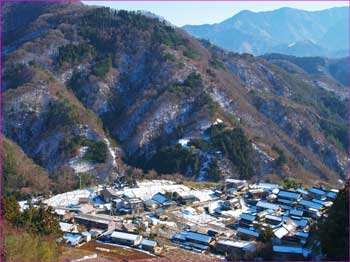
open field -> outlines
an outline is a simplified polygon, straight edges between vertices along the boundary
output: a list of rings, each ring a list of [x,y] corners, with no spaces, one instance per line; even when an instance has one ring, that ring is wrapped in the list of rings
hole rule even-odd
[[[99,243],[95,241],[91,241],[75,249],[83,251],[88,251],[91,253],[96,253],[101,257],[114,260],[135,260],[154,259],[155,257],[139,251],[134,250],[130,248],[125,248],[117,246],[100,243]]]

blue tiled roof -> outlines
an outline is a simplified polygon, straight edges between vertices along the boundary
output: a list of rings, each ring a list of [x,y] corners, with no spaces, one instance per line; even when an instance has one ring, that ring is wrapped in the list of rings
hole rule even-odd
[[[337,197],[337,193],[335,192],[330,191],[330,192],[327,193],[327,197],[334,199]]]
[[[164,194],[159,193],[155,194],[152,198],[152,199],[161,204],[163,204],[169,200],[163,195]]]
[[[306,207],[311,208],[318,210],[322,208],[322,205],[314,202],[302,199],[302,200],[299,201],[299,205],[300,204]]]
[[[278,205],[270,203],[263,201],[259,201],[256,206],[259,207],[263,208],[268,209],[276,210],[278,207]]]
[[[280,192],[279,190],[278,197],[283,197],[287,198],[296,199],[300,198],[301,194],[300,196],[300,193],[294,192],[283,190],[281,190]]]
[[[253,236],[258,237],[259,235],[259,233],[255,231],[239,227],[237,230],[237,232]]]
[[[317,199],[312,199],[312,202],[319,203],[317,204],[324,205],[325,201]]]
[[[295,235],[303,238],[308,238],[309,234],[309,233],[302,231],[298,230],[300,231],[297,231]]]
[[[303,211],[302,210],[292,209],[288,212],[290,212],[290,215],[301,216],[303,215]]]
[[[297,219],[292,219],[295,224],[300,227],[304,227],[308,224],[308,220],[306,219],[299,219],[301,220]]]
[[[296,189],[296,191],[304,195],[308,195],[310,193],[306,190],[301,188],[297,188],[299,189]]]
[[[293,201],[285,199],[277,199],[278,202],[283,203],[288,205],[293,203]]]
[[[323,190],[319,188],[313,187],[309,190],[309,192],[322,196],[326,194],[327,193]]]
[[[244,219],[250,221],[254,221],[256,217],[257,216],[247,213],[242,213],[240,216],[241,219]]]
[[[266,215],[265,218],[270,220],[281,221],[282,221],[282,217],[271,215]]]

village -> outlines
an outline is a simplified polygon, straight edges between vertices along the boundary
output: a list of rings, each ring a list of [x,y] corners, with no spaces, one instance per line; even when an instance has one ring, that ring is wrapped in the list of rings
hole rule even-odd
[[[255,258],[260,242],[271,241],[273,259],[300,259],[305,260],[315,256],[314,251],[318,244],[312,234],[312,226],[327,215],[327,211],[337,196],[338,190],[334,189],[328,190],[316,187],[309,188],[283,189],[280,185],[261,181],[250,185],[245,180],[228,179],[212,188],[197,188],[167,180],[150,180],[138,181],[134,188],[119,184],[101,185],[93,189],[82,189],[53,196],[47,199],[40,199],[44,204],[52,208],[59,218],[61,229],[64,233],[63,238],[67,246],[74,248],[92,245],[96,252],[101,251],[111,252],[115,248],[128,248],[136,254],[141,252],[150,257],[158,257],[171,258],[171,254],[180,250],[187,254],[200,254],[206,257],[244,259]],[[27,201],[19,201],[21,211],[28,207]]]

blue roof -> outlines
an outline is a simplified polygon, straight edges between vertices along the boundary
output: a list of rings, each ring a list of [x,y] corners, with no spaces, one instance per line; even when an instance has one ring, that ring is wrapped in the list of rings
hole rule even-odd
[[[286,205],[280,205],[283,210],[289,210],[292,208],[290,206]]]
[[[309,234],[309,233],[302,231],[300,231],[300,230],[296,232],[295,235],[303,238],[308,238]]]
[[[98,196],[90,198],[90,202],[94,204],[101,205],[105,204],[104,200]]]
[[[169,200],[163,195],[164,194],[159,193],[155,194],[152,198],[152,199],[161,204],[163,204]]]
[[[299,254],[303,254],[303,249],[302,247],[290,246],[274,245],[273,247],[273,251],[275,252],[288,253]]]
[[[301,216],[303,215],[303,211],[302,210],[292,209],[288,212],[290,212],[290,215]]]
[[[337,193],[335,192],[330,191],[327,193],[327,197],[334,199],[337,197]]]
[[[259,232],[256,232],[256,231],[243,228],[239,227],[237,230],[237,232],[253,236],[257,237],[259,236]]]
[[[302,194],[307,195],[310,193],[306,190],[301,188],[297,188],[299,189],[296,189],[296,191]]]
[[[309,191],[309,192],[322,196],[326,194],[326,191],[325,191],[321,189],[316,187],[312,187]]]
[[[184,234],[187,240],[194,240],[206,243],[210,243],[210,242],[212,239],[213,238],[207,235],[194,232],[190,231],[184,231]]]
[[[63,238],[64,239],[68,242],[66,243],[70,243],[71,245],[75,245],[79,243],[82,237],[80,234],[68,233],[64,233]]]
[[[300,196],[300,193],[289,191],[284,190],[280,190],[278,194],[278,197],[283,197],[287,198],[296,199],[300,198],[301,194]]]
[[[244,219],[250,221],[254,221],[256,217],[257,216],[247,213],[242,213],[240,216],[241,219]]]
[[[157,242],[152,240],[146,239],[142,239],[141,244],[141,245],[155,247],[157,244]]]
[[[259,201],[256,206],[259,207],[266,209],[270,209],[275,210],[278,208],[278,205],[270,203],[263,201]]]
[[[318,210],[322,208],[322,205],[314,202],[302,199],[302,200],[299,201],[299,205],[300,204],[306,207],[311,208]]]
[[[313,200],[311,201],[319,204],[324,205],[325,201],[317,199],[311,199]]]
[[[266,215],[265,218],[270,220],[281,221],[282,221],[282,217],[271,215]]]
[[[301,220],[297,219],[292,219],[295,224],[300,227],[304,227],[308,224],[308,220],[306,219],[299,219]]]
[[[283,203],[288,205],[293,203],[293,201],[285,199],[277,199],[278,202]]]

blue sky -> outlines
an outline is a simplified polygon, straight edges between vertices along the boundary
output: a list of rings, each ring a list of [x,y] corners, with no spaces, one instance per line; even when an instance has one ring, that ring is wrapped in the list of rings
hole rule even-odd
[[[241,1],[229,2],[225,1],[221,2],[201,2],[191,1],[185,2],[167,1],[163,2],[149,1],[117,1],[113,2],[95,1],[83,1],[84,4],[95,5],[108,6],[115,9],[134,10],[145,10],[150,11],[165,18],[165,19],[178,26],[182,26],[186,24],[210,24],[219,22],[243,10],[260,11],[267,11],[277,9],[283,7],[289,7],[313,11],[318,10],[341,6],[347,6],[348,1],[310,2],[285,1],[275,2],[247,2]]]

